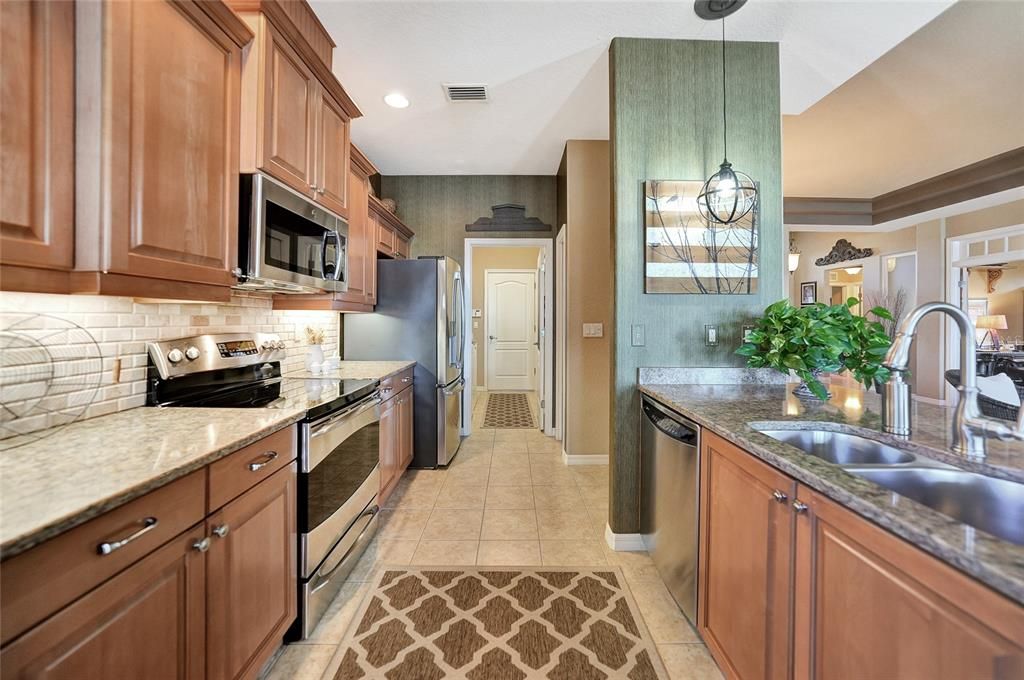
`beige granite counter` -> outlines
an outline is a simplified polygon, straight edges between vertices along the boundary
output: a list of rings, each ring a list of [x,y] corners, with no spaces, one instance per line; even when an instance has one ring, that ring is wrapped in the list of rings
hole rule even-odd
[[[23,551],[204,466],[240,448],[301,419],[305,414],[304,406],[287,409],[161,408],[142,407],[79,422],[42,433],[35,441],[10,448],[12,441],[0,441],[0,552],[4,559]]]
[[[976,529],[853,474],[837,466],[758,432],[756,428],[789,429],[832,429],[854,433],[898,446],[923,457],[995,477],[1024,482],[1024,443],[989,440],[987,462],[971,462],[949,450],[952,410],[918,402],[913,403],[914,433],[907,442],[881,433],[880,398],[876,394],[832,385],[833,398],[828,402],[798,399],[791,394],[793,385],[749,385],[641,384],[639,390],[716,433],[802,483],[889,530],[945,562],[983,582],[1017,602],[1024,604],[1024,547]]]
[[[359,379],[382,380],[410,367],[415,366],[416,362],[407,360],[389,361],[347,361],[340,361],[339,367],[333,370],[316,374],[304,370],[289,373],[284,376],[290,378],[319,379]]]

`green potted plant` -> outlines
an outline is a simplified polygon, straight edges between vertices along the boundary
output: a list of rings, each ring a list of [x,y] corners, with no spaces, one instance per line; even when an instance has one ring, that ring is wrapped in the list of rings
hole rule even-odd
[[[804,382],[793,392],[798,396],[826,400],[831,396],[819,378],[820,374],[849,369],[856,379],[870,388],[876,382],[886,382],[889,373],[881,364],[891,342],[881,323],[854,314],[849,310],[860,301],[851,297],[845,304],[827,305],[821,303],[797,308],[784,299],[769,306],[736,353],[747,358],[748,367],[771,368],[787,375],[791,370]],[[892,317],[886,309],[877,307],[868,312],[884,320]]]

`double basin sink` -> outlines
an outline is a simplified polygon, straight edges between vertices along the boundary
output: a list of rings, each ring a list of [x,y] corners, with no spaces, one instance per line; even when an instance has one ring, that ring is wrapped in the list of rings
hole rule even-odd
[[[759,432],[811,455],[840,466],[847,471],[966,524],[1018,545],[1024,545],[1024,484],[966,471],[931,460],[874,440],[848,433],[824,430],[800,430],[757,428]]]

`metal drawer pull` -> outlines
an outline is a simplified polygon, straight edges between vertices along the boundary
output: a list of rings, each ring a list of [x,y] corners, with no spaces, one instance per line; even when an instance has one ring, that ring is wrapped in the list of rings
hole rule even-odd
[[[804,513],[808,510],[808,506],[804,503],[798,500],[794,500],[792,504],[793,509],[798,513]]]
[[[207,537],[205,537],[193,543],[192,548],[197,551],[201,553],[207,552],[210,546],[210,539]]]
[[[384,387],[380,389],[383,394],[388,394],[393,391],[393,387]]]
[[[142,520],[143,527],[137,531],[121,540],[100,543],[97,547],[97,553],[100,555],[107,555],[117,550],[122,548],[157,527],[158,521],[157,517],[148,517]]]
[[[402,383],[406,383],[406,384],[412,381],[412,378],[408,376],[402,378]]]
[[[772,494],[774,500],[780,503],[784,503],[788,498],[786,494],[779,490],[774,490]]]
[[[360,515],[356,521],[366,516],[370,519],[361,531],[359,535],[337,563],[326,573],[318,575],[322,582],[312,589],[311,594],[316,592],[327,585],[333,575],[345,562],[351,553],[359,546],[369,530],[374,516],[378,514],[380,510],[380,506],[374,505],[369,508]]]
[[[225,524],[223,525],[219,525],[212,530],[213,534],[223,539],[229,532],[229,525]]]
[[[261,457],[265,459],[261,462],[252,462],[248,464],[248,469],[253,472],[257,472],[278,458],[278,453],[275,451],[268,451]]]

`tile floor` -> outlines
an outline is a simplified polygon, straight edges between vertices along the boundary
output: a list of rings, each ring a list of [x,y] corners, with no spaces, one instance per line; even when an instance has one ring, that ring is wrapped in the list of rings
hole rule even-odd
[[[480,429],[486,395],[477,392],[474,401],[474,433],[465,441],[449,469],[409,471],[384,506],[379,534],[354,569],[329,611],[310,639],[287,647],[269,673],[269,680],[319,680],[368,587],[367,582],[379,565],[403,565],[620,566],[672,680],[702,680],[722,677],[701,641],[676,607],[646,552],[613,552],[604,541],[608,501],[608,466],[566,466],[561,462],[561,444],[537,431]]]

